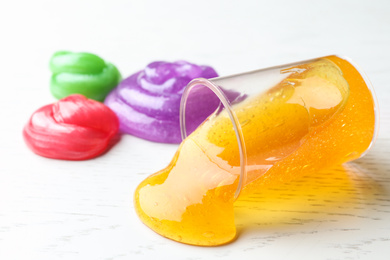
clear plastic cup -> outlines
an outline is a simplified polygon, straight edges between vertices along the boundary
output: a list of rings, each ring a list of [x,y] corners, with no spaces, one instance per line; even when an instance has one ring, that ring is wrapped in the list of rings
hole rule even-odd
[[[334,55],[325,57],[282,65],[229,76],[210,79],[199,78],[192,80],[184,90],[181,102],[180,116],[181,134],[184,141],[187,137],[186,118],[190,116],[186,112],[187,104],[200,92],[205,92],[204,88],[211,90],[220,100],[224,110],[220,110],[208,120],[218,120],[217,114],[222,112],[229,116],[237,143],[238,149],[232,149],[240,159],[240,177],[235,196],[237,199],[243,187],[266,173],[268,169],[281,160],[297,152],[313,131],[323,130],[323,126],[333,121],[343,121],[343,109],[351,107],[357,112],[347,114],[351,117],[364,111],[372,114],[364,118],[354,117],[349,128],[346,124],[328,126],[328,137],[338,136],[334,145],[335,153],[340,158],[330,160],[325,158],[329,148],[323,150],[321,158],[313,158],[302,165],[297,164],[293,171],[303,173],[302,168],[307,168],[311,165],[315,165],[312,170],[317,170],[330,166],[343,163],[363,156],[368,151],[375,141],[378,130],[378,106],[375,94],[371,84],[365,74],[348,58]],[[263,158],[254,158],[258,149],[248,149],[248,144],[262,144],[253,140],[261,138],[263,128],[259,129],[259,125],[265,125],[265,131],[273,131],[277,128],[286,132],[293,131],[297,138],[276,143],[283,146],[279,151],[269,153]],[[270,115],[275,119],[267,120],[261,114],[251,115],[254,119],[250,119],[246,110],[257,102],[264,102],[259,106],[259,111],[253,110],[250,114],[274,108]],[[282,99],[278,103],[282,106],[286,106],[287,110],[283,112],[272,106],[264,105],[265,102],[276,102],[277,98]],[[288,129],[282,125],[295,118],[300,119],[301,125],[297,121],[296,128]],[[325,147],[323,142],[317,144],[313,143],[313,150],[320,151]],[[350,144],[344,139],[344,135],[360,139]],[[325,165],[317,160],[322,158],[327,161]],[[254,133],[251,127],[258,127],[258,131]],[[348,146],[343,151],[338,152],[342,146]],[[249,122],[258,119],[262,123]],[[305,113],[307,125],[302,127],[305,122]],[[285,114],[279,118],[280,112]],[[353,101],[349,100],[352,93]],[[345,135],[339,134],[341,130]],[[209,131],[217,131],[216,128]],[[365,99],[367,104],[363,103]]]

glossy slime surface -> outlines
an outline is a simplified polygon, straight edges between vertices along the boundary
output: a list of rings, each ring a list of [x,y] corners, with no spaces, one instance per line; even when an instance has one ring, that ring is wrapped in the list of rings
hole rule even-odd
[[[369,147],[374,134],[375,122],[374,103],[371,93],[358,71],[347,61],[334,55],[279,72],[283,73],[292,72],[289,76],[263,94],[246,99],[234,108],[241,125],[247,152],[247,178],[242,191],[242,195],[248,195],[262,187],[276,185],[287,182],[302,175],[316,172],[357,158]],[[222,112],[204,123],[183,142],[169,166],[145,179],[138,187],[135,193],[134,201],[137,214],[144,223],[159,234],[182,243],[206,246],[220,245],[232,241],[236,235],[236,228],[234,222],[234,194],[236,190],[240,171],[238,147],[232,124],[226,113]]]
[[[54,53],[50,61],[50,68],[53,74],[51,79],[50,88],[52,95],[58,99],[66,97],[72,94],[81,94],[89,98],[102,102],[108,93],[119,83],[121,76],[116,67],[112,64],[105,61],[96,55],[89,53],[76,53],[64,51]]]
[[[120,121],[120,130],[125,133],[131,134],[138,137],[157,142],[170,143],[180,143],[181,139],[179,121],[179,113],[180,101],[184,87],[193,79],[198,77],[211,78],[218,76],[214,69],[208,66],[199,66],[185,61],[167,62],[158,61],[149,64],[145,69],[138,72],[123,80],[107,97],[104,103],[112,109],[117,115]],[[198,94],[198,101],[193,103],[190,121],[188,129],[193,130],[211,114],[219,106],[219,101],[211,91],[206,90]]]
[[[102,103],[88,99],[81,95],[75,94],[60,100],[56,103],[44,106],[35,111],[24,128],[23,133],[24,139],[29,148],[35,153],[42,156],[55,159],[74,160],[84,160],[93,158],[101,154],[109,148],[115,138],[119,128],[119,122],[114,112]]]

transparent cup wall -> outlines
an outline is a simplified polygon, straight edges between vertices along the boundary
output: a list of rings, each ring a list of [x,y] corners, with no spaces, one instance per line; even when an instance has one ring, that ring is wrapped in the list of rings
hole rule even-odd
[[[236,143],[231,145],[237,145],[236,156],[240,158],[240,180],[234,198],[238,198],[240,192],[244,186],[266,172],[277,161],[294,153],[299,147],[312,129],[320,124],[325,124],[344,109],[351,91],[348,80],[343,83],[343,69],[335,65],[333,61],[325,57],[273,67],[229,76],[210,79],[196,79],[191,82],[184,91],[181,104],[181,130],[183,141],[194,129],[186,129],[186,123],[191,119],[192,109],[196,109],[194,103],[200,101],[198,96],[207,92],[211,95],[216,95],[220,101],[220,106],[217,110],[208,120],[215,120],[220,113],[223,113],[231,119],[231,126],[235,133]],[[283,101],[279,101],[280,105],[293,104],[290,111],[277,120],[267,120],[263,117],[256,116],[257,120],[262,120],[269,123],[265,131],[274,131],[286,122],[286,117],[302,119],[302,109],[306,110],[308,125],[306,130],[294,129],[298,132],[307,133],[294,141],[279,142],[284,148],[274,153],[269,153],[267,158],[260,159],[255,157],[254,150],[248,150],[248,144],[254,137],[245,136],[254,132],[243,130],[250,119],[242,110],[246,110],[245,105],[252,106],[257,102],[274,102],[284,95],[291,95]],[[329,56],[335,59],[340,59],[345,61],[356,69],[364,81],[374,105],[375,120],[374,133],[369,136],[370,142],[364,151],[355,151],[351,146],[351,154],[359,153],[359,156],[351,156],[347,161],[363,156],[374,143],[378,128],[378,110],[376,97],[373,89],[365,74],[348,58],[335,56]],[[279,110],[274,110],[269,116],[277,117]],[[302,107],[301,111],[293,109],[294,104]],[[319,112],[313,110],[329,110],[328,114]],[[262,133],[259,128],[256,138],[261,138]],[[264,106],[258,110],[263,112],[268,109]],[[270,98],[257,98],[262,95]],[[285,136],[272,136],[277,139]],[[291,131],[291,129],[284,128],[285,131]],[[260,123],[252,126],[259,127]],[[316,120],[312,118],[317,116]],[[330,78],[329,82],[325,81]]]

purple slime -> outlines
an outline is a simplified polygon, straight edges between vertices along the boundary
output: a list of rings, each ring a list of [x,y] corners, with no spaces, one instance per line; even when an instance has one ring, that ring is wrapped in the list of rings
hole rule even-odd
[[[149,64],[145,69],[138,72],[123,80],[106,98],[104,103],[116,113],[120,122],[120,130],[125,133],[131,134],[138,137],[152,141],[166,143],[181,143],[179,119],[179,112],[181,96],[185,87],[192,79],[201,77],[206,79],[219,76],[214,69],[208,66],[200,66],[184,61],[177,61],[173,63],[158,61]],[[186,123],[188,131],[191,132],[211,114],[217,109],[220,103],[218,98],[209,90],[205,88],[198,92],[196,96],[187,106],[187,110],[191,116],[187,118]]]

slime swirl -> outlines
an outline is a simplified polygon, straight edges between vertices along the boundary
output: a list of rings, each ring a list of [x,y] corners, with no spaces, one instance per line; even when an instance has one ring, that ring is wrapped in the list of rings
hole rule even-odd
[[[247,152],[247,177],[241,192],[245,196],[265,186],[270,186],[343,163],[358,158],[370,145],[374,135],[375,125],[374,101],[369,89],[359,72],[347,61],[335,56],[330,56],[290,68],[279,73],[290,73],[286,78],[272,87],[265,93],[242,100],[235,108],[235,113],[240,122]],[[221,245],[232,241],[236,235],[236,228],[234,222],[234,195],[237,188],[240,171],[240,161],[235,132],[225,110],[205,122],[183,141],[169,166],[147,178],[137,187],[134,198],[135,209],[141,220],[149,227],[163,236],[183,243],[207,246]]]
[[[30,119],[24,128],[23,135],[26,143],[33,152],[39,155],[50,158],[69,160],[83,160],[93,158],[101,154],[109,148],[117,134],[119,127],[119,123],[115,113],[102,103],[88,99],[81,95],[75,94],[58,101],[58,102],[44,106],[34,112]]]
[[[118,70],[113,64],[106,62],[96,55],[89,53],[76,53],[64,51],[54,53],[50,61],[50,68],[53,74],[51,79],[50,90],[54,97],[60,99],[72,94],[81,94],[89,98],[102,102],[108,93],[119,83],[121,76]]]
[[[179,121],[179,113],[180,101],[184,87],[193,79],[198,77],[211,78],[218,76],[214,69],[208,66],[200,66],[184,61],[177,61],[172,63],[157,61],[149,64],[145,69],[138,72],[125,79],[109,94],[105,100],[105,104],[115,112],[119,118],[121,131],[138,137],[157,142],[170,143],[180,143],[181,139]],[[189,123],[189,130],[193,130],[217,108],[219,104],[219,100],[210,91],[206,90],[198,94],[198,102],[192,106],[194,111],[191,112],[191,119]]]

